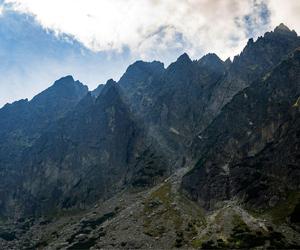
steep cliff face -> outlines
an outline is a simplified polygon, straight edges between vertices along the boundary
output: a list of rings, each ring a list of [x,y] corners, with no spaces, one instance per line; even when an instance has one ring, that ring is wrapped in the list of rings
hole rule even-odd
[[[29,245],[32,249],[47,247],[51,249],[95,248],[166,248],[170,246],[192,248],[250,248],[254,247],[293,248],[299,246],[300,173],[299,168],[300,128],[300,40],[296,33],[282,24],[272,32],[267,33],[256,41],[250,40],[242,53],[233,60],[224,62],[214,54],[209,54],[193,62],[186,53],[165,69],[161,62],[148,63],[139,61],[130,66],[118,83],[110,80],[90,93],[84,85],[69,76],[59,80],[51,87],[29,101],[23,100],[0,109],[0,249],[19,249]]]
[[[282,199],[298,189],[297,155],[298,143],[297,134],[299,95],[299,50],[294,51],[300,44],[298,35],[281,24],[272,32],[267,33],[256,41],[250,40],[242,53],[233,60],[224,62],[213,53],[193,62],[186,53],[165,69],[161,62],[148,63],[139,61],[129,67],[118,83],[111,80],[89,93],[86,87],[69,76],[59,80],[51,87],[29,101],[23,100],[0,109],[0,197],[0,215],[14,217],[45,214],[56,211],[85,208],[97,201],[106,199],[127,188],[143,188],[152,186],[181,167],[189,165],[192,161],[198,161],[195,168],[183,178],[182,188],[193,198],[208,208],[214,208],[221,201],[237,198],[251,208],[268,208],[275,205]],[[253,198],[257,190],[261,191],[260,199]],[[273,158],[271,152],[277,152]],[[285,154],[278,154],[282,149]]]
[[[187,54],[183,54],[173,63],[167,69],[163,69],[161,63],[158,69],[158,62],[146,63],[141,67],[142,62],[130,66],[125,74],[120,81],[120,85],[125,91],[134,110],[144,122],[149,122],[154,126],[159,126],[174,135],[176,130],[179,136],[184,137],[188,137],[193,132],[197,122],[197,114],[194,112],[200,112],[201,108],[207,95],[207,90],[223,76],[225,71],[224,62],[219,59],[216,55],[210,54],[206,56],[198,61],[192,61]],[[133,85],[129,80],[134,78],[131,74],[135,75],[138,70],[140,79],[135,81],[134,88],[128,88]]]
[[[187,148],[191,139],[198,130],[199,119],[205,105],[209,99],[210,91],[215,84],[224,76],[226,67],[224,62],[215,55],[211,53],[198,61],[192,61],[187,54],[182,54],[178,59],[165,70],[162,65],[156,62],[150,63],[145,63],[139,62],[130,66],[125,74],[121,79],[119,83],[128,97],[128,101],[133,112],[144,126],[149,135],[155,142],[160,149],[168,156],[175,166],[180,167],[185,161],[183,155]],[[136,79],[138,74],[139,79]]]
[[[24,165],[22,158],[24,152],[34,145],[44,131],[68,112],[75,107],[80,100],[87,94],[88,88],[78,81],[75,81],[71,76],[67,76],[56,81],[52,86],[35,97],[31,101],[23,100],[10,104],[5,105],[0,111],[0,162],[1,188],[0,186],[1,200],[0,204],[1,210],[6,207],[10,212],[16,208],[13,200],[7,198],[9,197],[13,198],[13,193],[17,191],[17,185],[22,179],[22,173]]]
[[[92,91],[91,90],[91,95],[95,97],[96,98],[99,96],[105,85],[103,84],[99,84],[97,88]]]
[[[172,64],[166,69],[159,62],[146,63],[140,61],[130,66],[119,83],[128,97],[128,101],[133,111],[147,127],[150,135],[172,159],[178,152],[182,155],[189,151],[189,147],[192,140],[197,134],[204,130],[219,113],[224,105],[230,101],[232,97],[240,91],[265,75],[271,70],[285,57],[300,45],[300,39],[295,32],[290,30],[281,23],[273,32],[268,32],[262,37],[258,38],[255,42],[251,38],[240,55],[235,57],[232,63],[228,61],[224,62],[214,54],[209,54],[197,61],[192,61],[186,53],[180,56],[176,62]],[[173,160],[180,166],[185,160],[177,158]]]
[[[300,51],[296,50],[291,56],[286,59],[267,75],[236,95],[222,110],[220,114],[203,133],[199,134],[193,145],[195,157],[199,159],[194,169],[183,178],[183,187],[190,195],[194,199],[211,209],[215,207],[218,202],[238,197],[241,201],[254,208],[269,208],[286,199],[293,190],[299,190],[299,169],[295,166],[299,165],[297,153],[298,144],[297,125],[299,119],[298,104],[298,99],[300,95]]]
[[[116,83],[110,79],[95,100],[90,93],[80,101],[78,105],[63,118],[52,124],[31,147],[24,151],[22,157],[23,166],[19,175],[19,181],[11,184],[19,186],[10,194],[1,193],[3,197],[7,196],[6,201],[16,202],[15,207],[19,207],[14,216],[35,214],[36,215],[68,209],[83,208],[100,199],[104,199],[119,191],[126,183],[151,185],[154,180],[165,174],[166,165],[160,165],[160,158],[155,156],[151,146],[145,144],[142,137],[142,131],[136,125],[126,105],[123,101],[121,91]],[[138,170],[138,164],[140,153],[145,164],[156,165],[155,172],[145,173],[139,176],[135,174],[133,179],[131,173]],[[3,213],[10,214],[9,207],[9,202],[6,202],[7,207],[3,207]],[[148,150],[149,154],[144,153]]]
[[[29,159],[29,171],[26,172],[24,187],[35,200],[41,205],[40,200],[45,200],[42,211],[54,202],[58,204],[63,208],[68,208],[73,206],[78,203],[85,204],[100,198],[111,190],[117,189],[120,185],[118,182],[124,177],[128,160],[128,155],[132,148],[131,144],[134,140],[134,134],[135,130],[133,122],[130,118],[127,108],[122,102],[117,85],[110,80],[95,101],[89,94],[81,101],[74,111],[61,120],[51,129],[44,134],[27,155],[33,155]]]
[[[288,30],[290,29],[281,23],[274,31],[265,33],[264,37],[259,37],[255,42],[251,38],[239,56],[235,56],[233,62],[228,67],[227,73],[223,80],[218,82],[212,91],[210,98],[206,105],[202,115],[201,124],[199,132],[206,128],[208,124],[212,121],[221,110],[223,106],[231,100],[233,96],[243,89],[262,77],[278,64],[285,57],[295,49],[300,46],[300,38],[295,31]]]
[[[5,105],[0,111],[0,167],[14,168],[16,160],[24,149],[28,147],[40,136],[41,132],[53,122],[57,120],[77,105],[81,98],[87,94],[88,88],[78,81],[75,81],[71,76],[67,76],[58,80],[49,88],[33,98],[31,101],[23,100],[10,104]]]

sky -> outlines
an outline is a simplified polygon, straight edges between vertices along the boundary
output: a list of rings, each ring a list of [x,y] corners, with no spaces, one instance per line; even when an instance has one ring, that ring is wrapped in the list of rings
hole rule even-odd
[[[147,61],[158,60],[164,62],[166,66],[184,52],[188,53],[192,59],[197,59],[210,52],[216,53],[222,60],[240,53],[250,37],[256,38],[271,30],[282,22],[299,34],[300,30],[300,0],[143,0],[0,0],[0,107],[6,103],[23,98],[31,98],[36,94],[52,84],[58,78],[70,74],[85,84],[91,89],[111,78],[118,80],[129,64],[141,59]]]

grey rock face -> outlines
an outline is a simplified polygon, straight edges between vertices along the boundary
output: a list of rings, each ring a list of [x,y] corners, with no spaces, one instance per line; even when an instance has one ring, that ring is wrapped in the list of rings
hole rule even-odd
[[[39,215],[69,209],[82,209],[100,199],[104,199],[119,191],[127,183],[138,183],[140,178],[144,178],[144,185],[151,185],[154,180],[164,175],[167,168],[163,163],[159,168],[161,158],[156,156],[150,145],[146,145],[142,137],[142,132],[135,123],[126,104],[122,101],[122,93],[115,81],[109,80],[96,99],[89,93],[70,111],[63,117],[48,127],[34,143],[24,151],[21,157],[22,167],[16,179],[10,184],[16,186],[11,194],[5,194],[6,187],[2,186],[4,201],[2,210],[4,215],[18,216],[23,215]],[[154,164],[156,169],[146,173],[142,173],[133,180],[131,173],[138,170],[139,157],[146,149],[149,154],[143,157],[143,161],[150,166]],[[10,201],[18,208],[16,214],[10,214]],[[136,166],[133,171],[130,166]]]
[[[223,107],[231,100],[234,95],[265,75],[285,57],[300,45],[300,39],[295,32],[284,28],[281,24],[272,32],[268,32],[262,37],[258,38],[255,42],[251,39],[240,55],[235,57],[233,62],[220,60],[215,54],[209,54],[197,61],[192,61],[186,53],[179,57],[177,61],[165,69],[158,62],[148,63],[138,62],[129,67],[119,83],[126,94],[132,110],[145,126],[158,145],[161,145],[162,150],[172,158],[179,152],[183,155],[190,151],[189,147],[194,137],[206,128],[220,112]],[[173,159],[177,166],[181,165],[182,159]],[[189,159],[194,158],[187,155]]]
[[[23,100],[10,104],[5,105],[0,111],[0,125],[1,129],[0,133],[1,137],[0,161],[4,160],[7,153],[11,153],[14,151],[21,151],[22,148],[29,145],[40,135],[41,131],[46,128],[54,121],[59,119],[76,105],[82,97],[86,95],[88,91],[87,87],[77,81],[75,82],[71,76],[67,76],[55,82],[54,85],[33,98],[31,101]],[[11,144],[10,152],[5,151],[7,146]]]
[[[216,56],[209,55],[199,61],[192,61],[187,54],[183,54],[178,60],[165,69],[161,65],[156,62],[150,63],[143,63],[141,68],[140,62],[129,67],[126,73],[121,79],[119,83],[121,88],[123,88],[132,111],[144,126],[149,136],[160,149],[170,160],[175,167],[180,167],[185,161],[183,156],[188,147],[190,140],[195,136],[200,120],[201,114],[209,98],[210,92],[213,87],[225,74],[225,64]],[[140,78],[132,85],[130,73],[139,71]]]
[[[197,200],[210,209],[214,208],[217,202],[231,199],[237,197],[250,207],[266,209],[274,202],[279,202],[276,197],[280,197],[281,201],[285,199],[294,191],[299,189],[299,173],[297,151],[298,144],[297,127],[299,118],[298,99],[300,95],[300,52],[296,50],[293,55],[286,59],[264,78],[254,83],[250,87],[245,89],[238,94],[225,106],[220,114],[203,133],[199,134],[193,145],[195,157],[199,155],[199,160],[193,170],[183,178],[183,187],[193,199]]]
[[[249,39],[248,43],[240,55],[236,56],[231,64],[227,66],[228,70],[225,77],[220,81],[218,83],[211,92],[210,98],[207,103],[203,112],[201,122],[202,126],[200,128],[199,132],[206,128],[208,124],[212,121],[221,110],[225,104],[229,102],[232,98],[237,93],[265,75],[274,67],[281,62],[281,60],[298,47],[300,46],[300,39],[294,31],[286,30],[283,32],[279,25],[273,32],[267,32],[263,37],[259,37],[254,43],[253,39]]]
[[[43,132],[56,121],[58,120],[75,107],[82,97],[86,95],[88,91],[87,87],[78,81],[74,81],[71,75],[57,80],[52,86],[35,97],[31,101],[23,100],[10,104],[5,105],[0,111],[0,162],[1,184],[0,190],[1,194],[1,203],[0,207],[12,211],[15,207],[14,201],[10,199],[18,190],[15,184],[21,181],[24,164],[22,156],[40,137]]]
[[[105,85],[103,84],[99,84],[97,88],[92,91],[91,90],[92,97],[93,95],[96,99],[97,98],[103,89]]]
[[[294,51],[300,44],[298,35],[281,24],[272,32],[267,33],[256,41],[250,40],[242,53],[233,60],[222,61],[213,53],[193,62],[185,53],[167,68],[160,62],[147,63],[139,61],[130,66],[118,83],[111,80],[91,92],[83,85],[69,76],[58,80],[54,85],[31,100],[21,100],[0,110],[0,216],[11,218],[50,216],[90,209],[95,203],[100,204],[114,198],[116,194],[126,197],[132,192],[134,197],[154,186],[151,192],[155,197],[148,202],[138,205],[148,228],[141,239],[166,233],[166,239],[176,240],[176,246],[183,246],[185,237],[196,232],[185,233],[172,231],[173,236],[158,224],[165,220],[162,214],[173,221],[165,227],[183,230],[185,211],[192,210],[189,218],[194,216],[194,203],[177,194],[177,189],[183,175],[182,170],[193,162],[197,162],[196,166],[183,178],[181,190],[206,208],[213,209],[225,200],[236,201],[251,209],[275,209],[279,203],[289,200],[299,189],[298,153],[299,97],[299,51]],[[99,233],[84,237],[96,222],[82,220],[86,225],[85,232],[81,230],[60,242],[64,247],[70,245],[80,247],[100,244],[94,236],[104,237],[99,225]],[[283,218],[297,223],[297,205]],[[123,237],[116,247],[133,247],[134,241],[126,242]],[[130,222],[136,214],[130,203],[126,202]],[[240,213],[239,208],[230,210],[223,215]],[[112,214],[112,218],[123,220],[123,215]],[[10,229],[3,237],[14,238]],[[139,229],[145,227],[144,221],[139,220]],[[137,246],[148,246],[140,239]],[[154,246],[158,246],[161,240],[156,237]],[[105,224],[101,215],[97,223]],[[177,170],[181,174],[168,177]],[[152,215],[158,220],[152,222]],[[108,235],[107,242],[113,241]],[[192,238],[187,241],[192,245]],[[219,219],[215,216],[212,221]],[[293,204],[297,203],[294,197]]]

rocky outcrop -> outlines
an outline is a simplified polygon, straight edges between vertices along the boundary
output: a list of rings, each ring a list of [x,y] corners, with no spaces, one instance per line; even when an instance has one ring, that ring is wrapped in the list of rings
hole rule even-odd
[[[154,142],[169,158],[175,168],[180,167],[186,163],[184,155],[189,145],[190,141],[198,130],[201,114],[209,98],[210,92],[213,87],[225,74],[225,64],[215,55],[211,54],[198,61],[192,61],[187,54],[182,54],[177,61],[173,63],[166,69],[159,62],[148,63],[138,62],[129,67],[126,73],[121,79],[119,83],[126,95],[132,111],[144,126],[149,136]]]
[[[104,199],[119,191],[126,183],[141,186],[151,185],[157,179],[163,176],[167,170],[167,166],[160,163],[161,158],[157,156],[151,146],[146,144],[142,136],[142,131],[136,124],[127,106],[123,101],[122,94],[116,82],[109,80],[96,99],[89,93],[80,101],[76,107],[63,118],[54,123],[44,131],[34,144],[23,152],[22,159],[23,166],[18,176],[18,182],[13,182],[17,187],[9,194],[4,193],[7,187],[2,187],[3,204],[2,209],[3,213],[13,216],[46,214],[66,209],[81,209],[100,199]],[[132,177],[132,173],[140,170],[139,163],[141,159],[147,167],[142,166],[146,171]],[[10,206],[11,201],[18,209],[11,215]],[[147,171],[152,165],[157,167],[151,171]]]
[[[220,112],[223,107],[241,90],[247,87],[264,76],[278,64],[290,53],[296,48],[300,46],[300,39],[295,32],[290,30],[281,23],[273,32],[268,32],[254,42],[251,38],[241,54],[235,57],[233,61],[228,60],[224,62],[214,54],[209,54],[197,61],[192,61],[187,54],[181,55],[176,62],[172,63],[168,68],[164,69],[162,64],[158,62],[147,63],[139,61],[129,67],[119,83],[125,92],[133,112],[145,126],[149,134],[174,163],[173,165],[179,167],[193,157],[188,154],[193,138],[207,127]]]
[[[99,96],[105,85],[103,84],[99,84],[97,88],[92,91],[91,90],[91,95],[95,97],[96,98]]]
[[[251,85],[254,81],[258,80],[265,75],[285,58],[287,55],[300,46],[300,40],[295,31],[292,31],[282,24],[274,29],[274,31],[265,33],[266,34],[256,40],[250,39],[240,55],[236,56],[231,64],[227,65],[228,69],[225,77],[215,85],[213,90],[211,92],[210,98],[206,104],[202,114],[198,132],[202,131],[209,125],[224,106],[227,103],[231,100],[233,96],[243,89]]]
[[[108,235],[105,243],[98,241],[99,237],[105,238],[101,228],[112,220],[116,223],[109,230],[127,231],[136,221],[138,226],[132,232],[140,237],[138,241],[127,241],[123,234],[115,247],[144,247],[150,238],[151,246],[159,246],[163,241],[152,237],[161,237],[167,247],[172,240],[174,246],[199,246],[196,237],[200,235],[202,240],[209,238],[203,245],[209,247],[225,246],[235,248],[242,238],[244,247],[252,246],[252,240],[258,232],[259,247],[272,240],[275,246],[292,246],[294,242],[286,242],[281,235],[273,240],[273,232],[247,212],[245,208],[281,214],[276,218],[289,224],[288,228],[298,228],[299,193],[298,140],[300,81],[299,71],[300,57],[299,51],[300,41],[296,33],[281,24],[273,32],[269,32],[254,42],[251,38],[240,56],[224,62],[214,54],[207,54],[199,60],[192,61],[186,53],[166,68],[159,62],[148,63],[139,61],[129,67],[118,83],[111,80],[91,92],[83,85],[69,76],[59,80],[51,87],[29,101],[23,100],[4,107],[0,112],[0,217],[14,218],[17,225],[28,231],[31,225],[39,230],[45,226],[35,225],[40,217],[47,216],[52,219],[64,213],[90,211],[94,205],[109,204],[108,211],[93,220],[87,214],[75,234],[73,228],[62,237],[64,247],[106,247],[116,241]],[[197,162],[196,166],[184,176],[181,189],[191,198],[208,209],[220,208],[221,216],[212,213],[210,227],[193,219],[200,208],[177,192],[184,171],[191,166],[191,162]],[[21,230],[8,230],[0,228],[0,248],[4,238],[11,246],[16,241],[30,238],[30,234]],[[47,243],[56,245],[56,239],[46,234]],[[241,216],[244,224],[235,226],[236,215]],[[227,243],[221,239],[224,235],[235,242]],[[225,227],[220,231],[214,223],[218,223]],[[212,238],[210,229],[219,236]],[[229,216],[230,222],[220,221]],[[125,221],[126,229],[118,221]],[[144,201],[134,202],[142,196]],[[131,196],[132,200],[120,202]],[[41,242],[36,248],[46,246]],[[280,230],[289,239],[285,230]],[[123,208],[125,214],[119,213]]]
[[[24,152],[34,145],[44,131],[75,107],[78,103],[88,92],[88,88],[78,81],[74,81],[73,77],[67,76],[56,81],[52,86],[36,96],[30,101],[26,100],[22,100],[14,103],[5,105],[0,111],[0,170],[1,182],[0,187],[1,199],[0,203],[1,215],[4,210],[11,211],[17,210],[15,202],[12,198],[15,192],[20,192],[17,188],[22,179],[22,173],[24,171],[24,164],[22,155],[27,154]]]
[[[82,97],[86,95],[88,91],[88,88],[78,81],[74,81],[73,77],[67,76],[56,81],[51,87],[34,97],[31,101],[25,100],[21,100],[12,104],[5,105],[0,111],[0,168],[5,166],[9,169],[15,167],[15,159],[19,157],[22,150],[30,146],[51,123],[62,117],[70,110],[75,107]],[[10,162],[14,162],[11,165]]]
[[[199,157],[195,168],[183,178],[182,187],[193,199],[197,200],[207,208],[212,209],[216,207],[220,201],[236,198],[253,209],[268,209],[287,199],[291,193],[299,191],[299,159],[297,151],[299,146],[297,125],[299,120],[298,99],[300,95],[300,50],[296,51],[262,79],[254,83],[249,87],[239,93],[225,106],[220,114],[203,133],[199,134],[193,145],[195,157]]]

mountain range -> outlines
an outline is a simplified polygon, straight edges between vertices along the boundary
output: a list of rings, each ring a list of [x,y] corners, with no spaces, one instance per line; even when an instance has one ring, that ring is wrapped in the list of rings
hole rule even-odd
[[[252,248],[257,249],[300,248],[300,152],[300,37],[282,23],[256,40],[250,39],[241,53],[232,60],[223,61],[215,54],[208,54],[193,62],[186,53],[166,68],[163,63],[157,61],[149,62],[138,61],[129,66],[119,81],[109,80],[92,91],[71,76],[66,76],[56,81],[53,85],[30,100],[21,100],[4,106],[0,112],[0,249],[144,249],[169,249],[174,248],[193,249]]]

